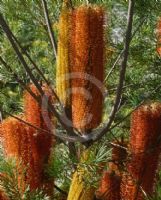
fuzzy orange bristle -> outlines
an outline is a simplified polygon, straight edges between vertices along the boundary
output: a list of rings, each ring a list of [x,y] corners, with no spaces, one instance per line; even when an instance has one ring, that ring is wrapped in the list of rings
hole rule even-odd
[[[117,175],[113,172],[104,172],[103,176],[101,180],[100,186],[96,193],[97,197],[103,200],[120,200],[120,180],[121,182],[120,176]]]
[[[40,115],[41,112],[40,107],[35,99],[26,91],[25,90],[24,97],[24,111],[25,117],[27,121],[27,122],[31,123],[36,126],[40,126],[41,122],[40,119]],[[30,85],[29,86],[31,90],[35,95],[40,96],[38,91],[34,85],[32,84]],[[37,114],[38,112],[39,114]]]
[[[23,179],[23,186],[25,187],[26,184],[29,184],[32,191],[43,186],[44,182],[44,165],[48,163],[52,145],[53,144],[53,140],[51,132],[50,125],[52,123],[51,118],[51,114],[48,110],[48,107],[43,105],[43,100],[41,107],[34,98],[29,94],[26,91],[24,95],[25,108],[25,112],[26,116],[21,115],[17,117],[24,120],[37,127],[38,129],[31,127],[20,121],[16,119],[9,117],[8,119],[4,120],[1,126],[1,133],[3,140],[3,145],[6,157],[15,157],[18,163],[22,161],[23,168],[19,169],[19,175],[20,179]],[[51,102],[51,95],[50,90],[45,86],[41,86],[45,94],[48,98]],[[31,85],[30,84],[30,88],[33,92],[35,94],[40,96],[35,86]],[[22,170],[27,169],[24,176]],[[44,130],[38,130],[39,128]]]
[[[25,92],[24,95],[24,109],[25,117],[26,121],[37,127],[45,130],[49,132],[52,130],[50,130],[52,125],[51,114],[49,110],[48,109],[48,103],[47,105],[42,101],[41,105],[27,92]],[[44,131],[41,131],[41,133],[34,129],[35,128],[30,128],[29,131],[32,136],[33,134],[36,139],[37,147],[38,151],[39,149],[39,154],[48,156],[50,152],[52,137],[51,139],[51,134]],[[42,88],[49,101],[51,102],[52,100],[51,92],[50,91],[46,85],[43,85]],[[40,99],[42,99],[37,89],[34,85],[30,85],[29,87],[35,95],[39,96]]]
[[[125,141],[115,141],[111,143],[113,144],[112,151],[112,162],[109,162],[109,168],[110,170],[115,172],[117,175],[121,175],[123,170],[124,170],[124,166],[127,156],[127,152],[126,150],[127,146],[127,142]]]
[[[143,105],[136,110],[132,115],[131,126],[130,145],[129,149],[131,156],[127,164],[127,169],[128,173],[124,176],[124,182],[122,185],[122,195],[124,198],[127,194],[127,200],[132,200],[136,199],[137,200],[144,199],[143,194],[140,189],[140,185],[147,195],[151,195],[153,194],[156,181],[155,182],[156,172],[158,167],[159,157],[161,151],[161,147],[159,139],[161,132],[160,126],[161,122],[161,103],[150,103],[152,104]],[[128,189],[129,185],[126,179],[133,179],[130,181],[130,185],[131,191],[130,189],[128,195]],[[133,190],[131,185],[133,181]],[[126,189],[126,195],[123,194]],[[134,191],[134,193],[131,192]]]
[[[8,156],[17,157],[17,156],[21,156],[22,152],[21,153],[21,148],[22,148],[20,144],[22,142],[23,144],[23,139],[22,137],[24,132],[24,137],[26,136],[25,131],[26,133],[26,130],[24,126],[17,120],[10,117],[9,118],[3,121],[2,124],[1,128],[2,130],[2,135],[4,147],[5,154]],[[23,116],[19,116],[20,118]]]
[[[51,148],[53,143],[53,138],[51,134],[52,123],[52,116],[50,112],[49,113],[48,105],[45,105],[43,101],[41,107],[38,103],[29,93],[25,92],[24,97],[24,104],[26,117],[26,121],[40,128],[45,130],[49,132],[41,131],[39,131],[31,127],[27,127],[30,141],[30,145],[32,150],[33,162],[33,166],[37,177],[37,181],[42,183],[42,179],[44,166],[48,162]],[[46,85],[43,85],[42,88],[46,96],[50,102],[53,100],[50,90]],[[30,85],[30,88],[34,94],[40,97],[39,93],[34,85]]]
[[[10,157],[16,158],[16,159],[18,163],[22,161],[22,164],[23,168],[27,168],[28,164],[29,166],[29,167],[27,171],[30,173],[32,181],[34,181],[33,179],[35,178],[34,173],[31,166],[31,162],[33,161],[32,157],[32,153],[30,148],[29,143],[28,133],[25,125],[16,119],[10,117],[10,118],[7,119],[3,121],[2,126],[2,130],[3,146],[5,154],[7,158]],[[28,172],[27,174],[26,180],[25,182],[29,184],[28,179]],[[23,183],[23,187],[25,184],[26,183]],[[19,173],[22,174],[22,172]],[[23,116],[18,116],[21,117]]]
[[[95,128],[100,124],[102,115],[102,110],[103,96],[101,90],[102,84],[98,85],[97,81],[100,81],[100,83],[103,83],[104,71],[104,27],[103,29],[104,21],[104,12],[102,8],[98,6],[81,6],[75,10],[73,14],[73,30],[72,32],[74,36],[72,37],[71,46],[72,68],[71,72],[72,78],[72,108],[73,126],[83,131],[88,130]]]

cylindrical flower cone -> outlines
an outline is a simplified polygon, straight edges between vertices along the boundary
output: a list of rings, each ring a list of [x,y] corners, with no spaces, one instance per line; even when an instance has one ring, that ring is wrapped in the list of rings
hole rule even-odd
[[[113,143],[112,152],[112,160],[113,161],[109,162],[109,167],[110,171],[114,171],[118,176],[121,176],[123,171],[124,171],[124,167],[127,156],[127,149],[126,151],[127,146],[127,142],[125,141],[113,141],[115,142],[111,142]]]
[[[35,190],[35,189],[43,187],[44,180],[44,166],[48,163],[49,159],[50,152],[53,141],[50,128],[51,119],[51,115],[48,111],[48,107],[45,105],[43,105],[43,97],[42,100],[42,107],[36,101],[29,93],[25,92],[24,99],[25,108],[25,112],[26,116],[22,115],[18,117],[37,127],[38,129],[31,127],[28,125],[23,123],[16,119],[9,117],[8,119],[4,120],[1,126],[1,129],[3,141],[3,145],[6,157],[15,157],[19,164],[22,162],[22,168],[18,163],[19,179],[19,183],[21,182],[23,189],[21,187],[22,191],[28,183],[31,190]],[[30,85],[30,89],[35,93],[33,94],[40,95],[36,89],[33,85]],[[43,88],[46,95],[50,99],[50,93],[48,89],[44,86]],[[46,131],[38,130],[40,128]]]
[[[53,132],[53,125],[52,116],[48,108],[48,102],[45,101],[45,97],[41,97],[42,102],[41,100],[42,105],[40,106],[36,100],[27,92],[26,91],[24,95],[24,99],[25,117],[26,121],[39,128],[43,129],[42,131],[36,130],[37,129],[31,127],[27,127],[28,136],[30,141],[29,142],[30,147],[32,150],[33,163],[35,172],[39,183],[40,181],[42,186],[44,171],[44,165],[48,163],[52,145],[53,143],[53,138],[51,132],[51,128]],[[47,98],[51,103],[52,99],[52,98],[50,90],[46,85],[43,85],[42,88]],[[34,85],[30,85],[30,88],[34,94],[40,97],[40,95],[38,91]]]
[[[90,186],[84,181],[89,178],[88,177],[90,172],[86,169],[81,165],[82,164],[78,165],[76,172],[73,174],[72,183],[71,183],[69,192],[67,200],[92,200],[94,198],[95,192],[95,188],[92,186]],[[89,155],[89,154],[88,150],[84,152],[82,157],[81,159],[81,163],[87,160]]]
[[[131,126],[130,145],[129,150],[131,154],[127,163],[127,173],[124,174],[121,188],[122,198],[128,200],[143,200],[145,197],[144,192],[148,196],[152,195],[154,191],[156,182],[156,173],[158,168],[160,152],[161,152],[160,136],[161,132],[161,103],[150,103],[152,104],[143,105],[138,108],[132,115]]]
[[[121,141],[117,140],[119,141],[113,141],[112,144],[113,144],[112,149],[112,154],[111,158],[112,160],[113,161],[109,162],[109,169],[108,171],[104,171],[100,183],[99,187],[96,193],[97,197],[103,200],[111,200],[115,199],[116,200],[120,200],[120,186],[122,173],[124,169],[124,163],[126,159],[127,155],[126,149],[127,144],[126,142],[122,140]]]
[[[70,32],[71,20],[71,12],[67,5],[67,2],[64,2],[62,10],[60,15],[59,24],[58,46],[57,60],[56,75],[56,88],[57,94],[60,100],[64,107],[69,107],[71,103],[71,95],[70,76],[70,66],[69,47],[69,42],[70,37],[69,36]]]
[[[72,67],[71,71],[72,87],[72,115],[73,123],[74,127],[75,127],[83,132],[87,132],[87,131],[97,127],[100,123],[102,118],[103,96],[103,88],[104,66],[104,12],[102,7],[96,6],[79,6],[74,12],[72,18],[72,27],[71,48],[71,59]]]
[[[8,158],[15,158],[17,162],[17,164],[18,170],[21,175],[19,178],[19,180],[24,180],[20,183],[19,181],[19,185],[23,191],[22,187],[24,188],[26,184],[30,184],[32,188],[33,186],[33,185],[37,185],[37,179],[34,173],[33,165],[31,168],[31,166],[33,161],[32,156],[32,149],[30,149],[29,143],[29,139],[26,127],[25,125],[16,119],[9,117],[8,119],[4,120],[1,127],[2,131],[3,146],[5,155]],[[25,175],[24,174],[27,169],[26,177],[21,177]],[[23,165],[20,167],[21,163]],[[31,180],[29,182],[29,179],[33,179]],[[21,117],[23,116],[19,116],[17,117]],[[21,168],[22,170],[19,169]]]
[[[24,98],[23,96],[24,104],[24,114],[27,122],[31,123],[32,125],[46,129],[50,129],[52,124],[51,123],[51,113],[48,109],[48,102],[45,102],[45,94],[47,98],[47,100],[51,102],[53,99],[51,95],[51,92],[47,85],[42,85],[42,88],[44,92],[44,97],[41,97],[39,92],[35,85],[33,84],[29,84],[28,86],[35,95],[41,99],[41,105],[39,105],[39,104],[26,90],[24,93]]]
[[[96,193],[97,198],[101,199],[102,200],[120,200],[120,183],[121,181],[120,176],[117,175],[113,172],[105,172],[104,171],[103,176],[101,180],[100,186]]]

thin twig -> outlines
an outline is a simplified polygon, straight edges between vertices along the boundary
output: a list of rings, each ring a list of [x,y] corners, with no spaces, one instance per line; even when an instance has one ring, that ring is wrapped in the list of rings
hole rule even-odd
[[[56,99],[59,103],[60,105],[61,103],[58,96],[57,95],[53,88],[50,87],[50,83],[46,78],[43,73],[36,64],[27,52],[22,46],[18,40],[12,32],[12,37],[13,37],[17,44],[20,48],[22,51],[22,53],[24,53],[31,63],[36,71],[37,71],[44,81],[50,88],[51,92],[52,92]],[[62,108],[62,105],[61,106]]]
[[[52,134],[50,132],[46,130],[36,126],[18,117],[6,111],[2,111],[0,108],[0,112],[4,113],[13,118],[21,122],[26,125],[35,129],[41,132],[44,132]]]
[[[44,95],[44,93],[42,89],[40,84],[39,84],[37,80],[32,73],[25,60],[23,56],[19,50],[18,47],[15,42],[12,36],[12,32],[4,19],[1,13],[0,14],[0,24],[3,30],[6,34],[6,35],[10,42],[14,50],[17,55],[19,60],[26,71],[37,88],[41,95]]]
[[[159,90],[160,87],[161,89],[161,84],[157,86],[147,97],[143,100],[132,110],[121,120],[117,123],[115,124],[109,129],[110,131],[116,127],[128,118],[136,109],[145,103],[147,99],[151,97],[155,92]]]
[[[10,65],[9,65],[5,62],[1,56],[0,57],[0,61],[7,70],[9,72],[13,75],[16,81],[29,93],[32,97],[38,101],[39,101],[39,98],[34,94],[36,93],[33,93],[31,89],[28,87],[26,85],[18,76],[14,71],[13,73],[13,71]]]
[[[74,8],[72,1],[73,0],[69,0],[70,6],[73,10]]]
[[[106,82],[112,73],[116,66],[118,62],[121,58],[123,55],[124,51],[123,49],[117,57],[113,65],[105,78],[104,82]],[[146,19],[146,16],[139,24],[133,33],[131,37],[131,41],[132,40],[140,28],[144,23]]]
[[[57,55],[57,45],[54,34],[50,20],[49,16],[48,7],[47,9],[47,4],[46,0],[42,0],[42,4],[44,13],[45,21],[46,19],[46,24],[48,28],[48,32],[50,37],[51,42],[55,57],[56,59]]]
[[[54,183],[54,187],[61,193],[65,195],[69,194],[68,193],[60,188],[56,185]]]
[[[84,142],[85,142],[84,138],[82,138],[78,136],[70,136],[60,133],[56,133],[56,130],[55,129],[50,132],[44,129],[38,127],[30,123],[25,121],[14,115],[8,112],[3,110],[0,107],[0,112],[3,113],[7,114],[9,116],[14,118],[28,126],[29,126],[39,131],[44,132],[48,132],[46,133],[51,134],[60,139],[63,141],[74,142],[72,143],[77,142],[83,143]]]

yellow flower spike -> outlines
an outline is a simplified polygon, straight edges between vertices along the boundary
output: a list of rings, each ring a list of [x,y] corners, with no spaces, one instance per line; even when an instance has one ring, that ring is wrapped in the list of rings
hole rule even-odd
[[[92,186],[88,186],[87,183],[85,183],[86,178],[89,176],[90,176],[90,172],[83,166],[83,163],[88,160],[89,154],[89,150],[86,150],[83,154],[81,158],[80,165],[78,165],[77,169],[74,174],[73,177],[69,192],[67,200],[90,200],[94,198],[95,192],[95,188]]]
[[[69,38],[70,24],[70,20],[71,16],[70,9],[67,8],[66,3],[67,2],[64,2],[62,10],[60,17],[59,23],[59,27],[58,46],[57,64],[56,73],[56,88],[57,94],[60,100],[65,107],[68,107],[70,104],[70,94],[71,96],[70,89],[70,75],[69,77],[70,70],[69,51]]]

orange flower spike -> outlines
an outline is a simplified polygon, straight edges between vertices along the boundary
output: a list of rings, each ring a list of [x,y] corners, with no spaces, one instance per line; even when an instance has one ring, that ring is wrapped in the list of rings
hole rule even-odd
[[[24,97],[24,112],[26,119],[26,121],[33,124],[34,125],[39,127],[41,123],[40,115],[41,111],[40,107],[35,99],[26,91],[25,90]],[[35,95],[40,96],[40,95],[36,87],[32,84],[29,85],[29,86],[31,90]]]
[[[31,124],[40,128],[40,127],[47,130],[48,129],[50,129],[51,121],[51,114],[48,110],[48,101],[46,104],[45,99],[45,98],[41,96],[37,88],[32,84],[30,84],[29,87],[34,94],[42,100],[41,105],[31,96],[31,94],[26,91],[24,93],[24,108],[25,118],[27,122],[31,123]],[[55,101],[54,100],[52,97],[51,91],[50,90],[46,84],[42,85],[42,88],[49,102]]]
[[[160,126],[161,122],[161,103],[153,103],[141,106],[133,113],[131,123],[130,147],[131,157],[127,163],[128,174],[124,175],[124,183],[122,187],[122,195],[125,197],[124,192],[128,186],[128,181],[125,180],[133,179],[130,182],[130,188],[131,186],[131,182],[133,182],[133,190],[135,193],[132,194],[129,189],[129,194],[125,194],[131,197],[126,200],[132,200],[136,199],[136,193],[139,200],[143,198],[143,194],[138,188],[138,184],[142,184],[141,185],[143,189],[148,195],[152,195],[154,191],[155,183],[156,173],[158,166],[159,161],[159,157],[161,150],[161,146],[158,142],[161,132]],[[127,186],[126,184],[127,181]]]
[[[2,122],[2,129],[3,147],[5,155],[7,158],[12,157],[16,158],[18,170],[21,175],[20,176],[21,181],[22,179],[22,173],[23,175],[22,169],[23,167],[23,171],[27,166],[29,166],[29,170],[28,168],[27,171],[31,171],[32,169],[30,164],[30,160],[32,159],[31,149],[29,149],[28,142],[29,142],[28,138],[28,134],[26,128],[26,126],[21,122],[16,119],[10,117]],[[24,187],[26,183],[29,183],[28,178],[26,180],[22,181],[21,186]],[[19,166],[21,161],[22,161],[22,165],[21,170]],[[34,173],[32,173],[32,180],[34,176]],[[22,118],[22,116],[17,116],[20,118]]]
[[[42,99],[42,103],[41,107],[38,103],[29,93],[25,92],[24,97],[24,104],[26,117],[26,121],[38,127],[39,128],[46,130],[47,131],[40,131],[35,129],[31,127],[27,127],[28,136],[29,140],[29,145],[28,143],[31,153],[32,160],[31,158],[30,163],[32,169],[30,170],[31,176],[28,177],[30,177],[34,176],[36,178],[30,178],[30,184],[33,188],[37,188],[41,187],[44,181],[43,182],[44,170],[44,165],[48,162],[52,145],[53,145],[53,140],[51,132],[53,122],[52,120],[52,116],[48,109],[48,102],[46,105],[46,100],[45,102],[43,97]],[[42,88],[46,96],[50,102],[55,101],[52,97],[50,89],[45,85],[43,85]],[[40,97],[39,93],[35,86],[31,84],[30,88],[34,93]],[[33,173],[34,175],[31,174]]]
[[[49,132],[36,130],[35,128],[30,127],[19,121],[17,119],[9,118],[4,121],[1,126],[2,131],[2,137],[4,141],[4,147],[7,158],[8,156],[16,157],[18,161],[22,161],[24,168],[28,167],[27,168],[26,174],[24,178],[24,182],[23,187],[26,183],[30,185],[31,190],[33,190],[42,187],[44,182],[43,177],[44,179],[44,165],[48,163],[51,148],[52,144],[52,137],[50,132],[51,124],[51,113],[47,111],[49,110],[42,98],[42,106],[39,106],[36,100],[29,94],[26,91],[24,95],[25,112],[26,116],[18,116],[25,121],[27,121],[35,126],[39,128],[44,129]],[[49,89],[45,85],[41,86],[50,102],[51,100],[51,94]],[[35,93],[33,94],[39,95],[39,94],[35,86],[30,85],[30,89]],[[23,173],[20,169],[20,177]]]
[[[73,123],[75,127],[83,131],[89,130],[95,128],[100,124],[102,115],[102,108],[103,96],[101,91],[102,87],[104,70],[104,27],[103,29],[104,21],[104,12],[102,8],[98,6],[81,6],[75,10],[73,16],[73,31],[74,35],[72,38],[71,52],[72,56],[72,72],[75,77],[72,77],[72,105]]]
[[[9,117],[9,118],[3,121],[2,124],[1,128],[2,130],[2,134],[3,142],[5,153],[7,156],[8,157],[13,156],[11,157],[16,157],[21,155],[21,150],[20,146],[21,140],[22,135],[19,133],[23,133],[24,129],[24,126],[17,120],[13,118]]]
[[[120,197],[120,182],[121,180],[119,176],[118,176],[113,172],[104,172],[103,176],[101,180],[100,186],[96,193],[97,198],[99,198],[103,200],[118,200],[122,199]]]
[[[127,157],[127,152],[126,150],[127,146],[127,142],[125,141],[115,141],[111,143],[113,144],[112,152],[112,162],[109,163],[109,167],[110,171],[114,171],[117,175],[122,175],[122,170],[123,172],[124,168],[125,161]]]

